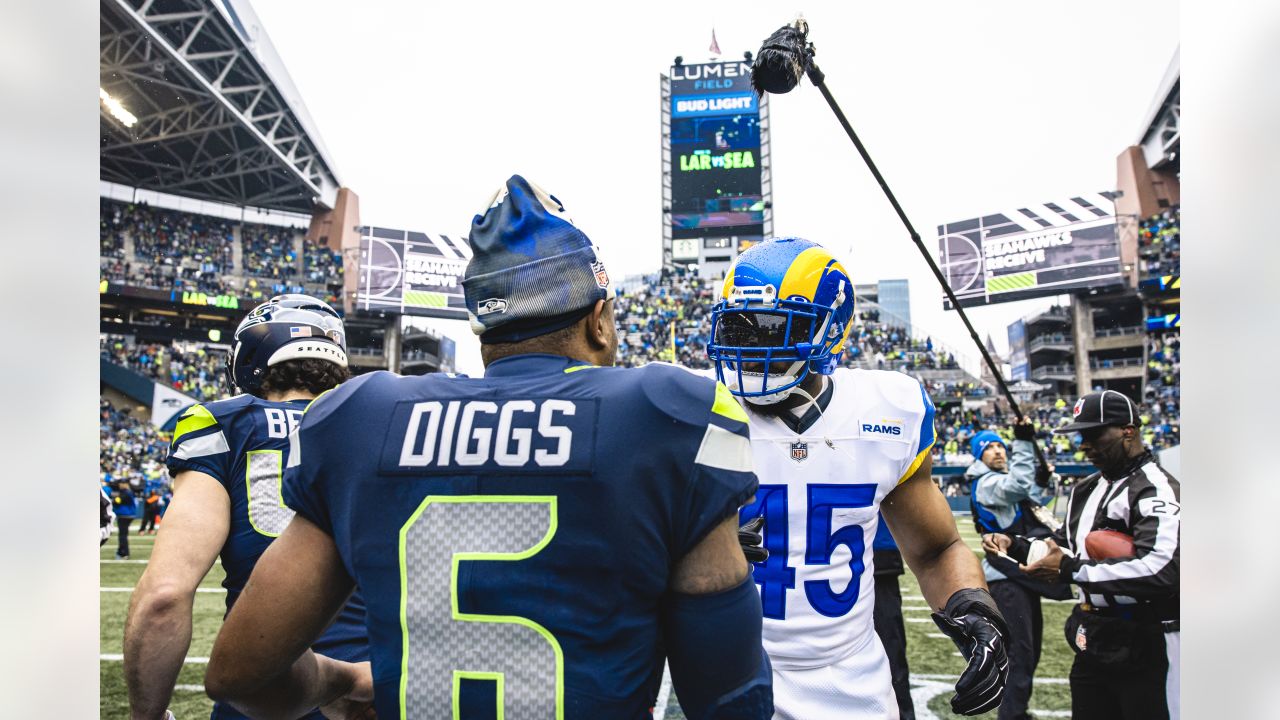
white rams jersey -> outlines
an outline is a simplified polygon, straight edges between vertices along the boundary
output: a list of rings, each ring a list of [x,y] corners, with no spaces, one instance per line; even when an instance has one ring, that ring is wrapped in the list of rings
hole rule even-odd
[[[765,545],[771,557],[752,569],[762,598],[765,648],[775,669],[813,668],[829,665],[860,652],[884,653],[873,639],[873,545],[880,504],[885,496],[920,467],[934,443],[933,406],[919,382],[898,372],[838,368],[830,377],[835,389],[820,419],[799,434],[777,417],[757,413],[747,404],[754,464],[759,481],[756,502],[741,511],[742,519],[765,515]]]

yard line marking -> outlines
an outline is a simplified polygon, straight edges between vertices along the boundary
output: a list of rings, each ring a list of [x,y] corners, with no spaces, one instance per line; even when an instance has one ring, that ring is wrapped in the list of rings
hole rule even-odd
[[[1076,598],[1061,600],[1046,598],[1041,598],[1041,602],[1050,603],[1074,604],[1079,601]],[[925,598],[921,595],[903,595],[902,597],[904,601],[909,600],[921,601],[924,602]],[[911,606],[904,605],[903,608],[906,609]]]
[[[177,684],[173,688],[178,691],[186,691],[204,693],[205,689],[203,685],[193,684]]]
[[[918,679],[922,681],[953,682],[959,679],[959,675],[935,674],[923,674],[911,673],[909,678],[913,681]],[[1041,684],[1064,685],[1069,684],[1068,678],[1045,678],[1035,677],[1032,682]]]
[[[947,635],[940,633],[927,633],[926,636],[932,638],[945,639],[949,639]]]
[[[124,559],[104,558],[100,558],[100,563],[136,564],[146,564],[150,561],[139,559]],[[217,558],[214,562],[215,565],[221,565],[221,560]]]
[[[904,618],[905,622],[912,623],[933,623],[932,619],[928,618]]]
[[[135,588],[123,587],[99,587],[100,592],[115,592],[132,593]],[[195,592],[210,593],[226,593],[226,588],[218,588],[198,587]]]
[[[100,654],[100,661],[120,662],[123,661],[123,654]],[[184,661],[187,664],[209,664],[209,657],[186,657]]]

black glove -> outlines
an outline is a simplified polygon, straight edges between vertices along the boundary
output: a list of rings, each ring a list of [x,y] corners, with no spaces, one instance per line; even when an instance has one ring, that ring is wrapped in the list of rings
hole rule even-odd
[[[762,530],[764,522],[763,516],[758,516],[739,527],[738,538],[743,552],[749,562],[754,563],[765,562],[769,556],[768,550],[763,547],[763,541]]]
[[[1006,624],[992,597],[986,589],[963,589],[952,595],[941,614],[933,613],[932,618],[941,631],[951,638],[968,662],[967,668],[956,683],[956,692],[951,699],[952,712],[962,715],[978,715],[998,707],[1002,698],[1009,670],[1006,648],[1009,632]]]
[[[1034,480],[1037,485],[1042,488],[1049,488],[1051,479],[1054,471],[1046,464],[1039,464],[1036,469]]]
[[[1019,422],[1014,424],[1012,429],[1015,440],[1034,441],[1036,432],[1034,427],[1029,420],[1026,422]]]

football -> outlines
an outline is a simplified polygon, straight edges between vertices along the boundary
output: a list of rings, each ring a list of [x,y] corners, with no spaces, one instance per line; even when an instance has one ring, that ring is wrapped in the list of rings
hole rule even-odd
[[[1114,530],[1097,530],[1089,533],[1085,539],[1085,548],[1088,555],[1091,559],[1100,560],[1123,557],[1132,557],[1134,553],[1133,537]]]

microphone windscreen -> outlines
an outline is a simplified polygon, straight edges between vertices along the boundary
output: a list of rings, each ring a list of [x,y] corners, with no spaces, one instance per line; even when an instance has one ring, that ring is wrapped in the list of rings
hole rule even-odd
[[[762,97],[765,93],[780,94],[787,93],[799,84],[807,63],[806,36],[801,30],[791,25],[786,25],[776,31],[764,41],[754,60],[751,77],[752,86]]]

